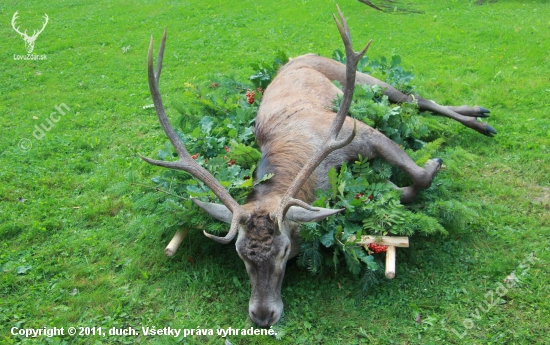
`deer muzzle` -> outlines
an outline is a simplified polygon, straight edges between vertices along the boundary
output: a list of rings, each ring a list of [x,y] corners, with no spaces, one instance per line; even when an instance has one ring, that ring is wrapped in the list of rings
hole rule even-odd
[[[280,299],[280,293],[274,301],[270,299],[266,300],[258,301],[251,297],[249,304],[249,315],[252,321],[260,327],[269,327],[277,323],[282,315],[283,307],[283,303],[281,297]]]
[[[283,304],[281,296],[281,289],[285,271],[286,262],[277,264],[267,263],[252,268],[249,264],[247,268],[251,284],[251,296],[249,302],[249,315],[252,321],[261,327],[268,327],[277,323],[281,317],[283,310]]]

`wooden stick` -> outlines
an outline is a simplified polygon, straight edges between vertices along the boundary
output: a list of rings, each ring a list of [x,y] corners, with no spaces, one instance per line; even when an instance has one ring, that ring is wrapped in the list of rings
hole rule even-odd
[[[402,236],[404,237],[394,236],[362,236],[360,241],[355,244],[363,246],[367,245],[371,243],[375,243],[380,245],[384,245],[398,247],[409,247],[409,241],[408,237]],[[351,236],[347,242],[355,242],[355,236]]]
[[[386,253],[385,274],[386,278],[391,279],[395,277],[396,272],[395,268],[396,262],[396,247],[394,246],[388,246]]]
[[[189,231],[189,229],[185,229],[182,231],[177,231],[176,233],[168,245],[165,249],[165,254],[169,257],[173,256],[184,239],[187,235]]]

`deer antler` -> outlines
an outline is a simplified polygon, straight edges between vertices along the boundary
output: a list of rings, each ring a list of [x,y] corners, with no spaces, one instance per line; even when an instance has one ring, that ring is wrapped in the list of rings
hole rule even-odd
[[[34,38],[38,37],[38,36],[45,28],[48,23],[49,19],[48,15],[46,13],[44,16],[45,21],[42,28],[37,32],[34,29],[32,37]]]
[[[37,32],[36,30],[33,31],[33,35],[29,37],[26,32],[28,31],[23,32],[19,31],[19,26],[16,27],[16,21],[18,18],[18,11],[16,11],[13,16],[12,19],[12,26],[15,31],[26,38],[37,38],[39,34],[43,31],[48,23],[49,19],[48,15],[46,13],[44,16],[45,21],[42,28]]]
[[[285,194],[271,219],[278,221],[277,235],[278,234],[285,216],[289,208],[294,205],[310,210],[315,211],[319,210],[296,198],[294,197],[302,187],[311,174],[326,157],[332,152],[349,144],[355,136],[356,128],[354,123],[354,129],[350,136],[345,139],[337,140],[338,135],[342,127],[350,107],[354,92],[356,72],[356,66],[368,49],[372,41],[370,41],[360,53],[353,52],[349,28],[343,14],[337,5],[340,22],[334,14],[335,21],[345,46],[347,60],[346,65],[346,81],[344,87],[344,96],[339,110],[334,120],[328,135],[324,142],[319,149],[297,175]]]
[[[19,31],[19,26],[16,27],[16,21],[18,17],[18,11],[16,11],[13,16],[12,19],[12,26],[14,30],[22,36],[27,36],[26,31],[23,33]]]
[[[179,157],[178,161],[173,162],[154,160],[140,155],[140,158],[151,164],[168,168],[182,170],[197,178],[207,185],[222,202],[232,213],[232,222],[228,234],[224,237],[215,236],[203,231],[206,236],[220,243],[228,243],[235,237],[240,223],[248,218],[248,213],[236,202],[222,185],[205,169],[198,164],[191,156],[186,149],[185,146],[171,125],[165,112],[159,88],[159,83],[166,38],[166,30],[165,28],[158,55],[156,72],[154,71],[152,54],[153,52],[153,38],[151,38],[148,54],[148,82],[157,115],[160,123],[167,136],[176,150]]]

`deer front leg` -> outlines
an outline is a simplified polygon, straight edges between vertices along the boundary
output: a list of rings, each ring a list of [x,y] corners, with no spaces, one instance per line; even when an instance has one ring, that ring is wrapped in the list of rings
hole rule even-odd
[[[403,192],[400,199],[401,203],[409,203],[413,201],[419,191],[426,189],[430,187],[434,177],[440,168],[443,162],[440,158],[432,158],[426,162],[423,168],[418,167],[413,161],[415,167],[424,170],[417,173],[412,174],[408,172],[409,176],[413,178],[414,183],[412,185],[400,188]]]
[[[403,191],[400,201],[404,204],[412,202],[418,193],[419,192],[430,187],[435,176],[439,170],[443,162],[440,158],[433,158],[427,161],[423,167],[419,167],[407,154],[403,151],[405,155],[394,161],[393,156],[387,157],[381,157],[394,166],[408,174],[412,179],[414,183],[409,186],[398,188]]]
[[[413,180],[413,184],[398,189],[402,190],[401,203],[408,203],[412,202],[419,191],[430,187],[434,177],[442,165],[442,160],[438,158],[431,159],[422,167],[418,166],[408,155],[407,153],[390,139],[386,137],[381,133],[372,129],[369,129],[363,132],[357,143],[363,146],[359,153],[369,158],[382,158],[393,166],[403,171]]]

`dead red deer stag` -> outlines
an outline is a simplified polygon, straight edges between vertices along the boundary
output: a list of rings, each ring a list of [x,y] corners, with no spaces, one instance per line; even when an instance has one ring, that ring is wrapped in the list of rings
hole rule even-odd
[[[254,187],[243,206],[239,205],[216,179],[193,159],[170,124],[165,112],[159,90],[159,82],[166,36],[166,31],[162,39],[155,71],[152,58],[153,42],[151,37],[148,56],[148,81],[157,114],[163,129],[179,155],[179,161],[170,162],[141,157],[149,163],[168,168],[183,170],[205,183],[221,201],[223,205],[193,200],[196,204],[212,216],[231,225],[227,236],[219,237],[203,232],[206,236],[220,243],[228,243],[238,234],[236,242],[237,253],[244,262],[251,282],[251,297],[249,303],[249,315],[256,324],[266,327],[277,323],[283,310],[281,288],[287,260],[297,255],[300,249],[298,238],[300,223],[318,221],[343,210],[315,208],[309,205],[314,201],[314,190],[328,187],[327,173],[330,168],[355,159],[360,155],[372,159],[379,156],[412,177],[413,185],[402,188],[401,202],[410,202],[420,190],[428,188],[442,163],[440,159],[432,159],[420,168],[399,146],[376,130],[347,116],[352,98],[355,84],[381,85],[391,102],[412,102],[414,98],[368,75],[356,72],[357,63],[368,49],[370,42],[359,54],[353,51],[348,27],[342,12],[338,9],[340,20],[335,16],[336,23],[345,46],[347,61],[345,65],[330,59],[313,55],[299,56],[283,66],[265,92],[256,117],[255,133],[262,155],[255,175],[260,177],[273,172],[272,178]],[[415,95],[420,109],[452,118],[488,136],[497,132],[489,125],[477,121],[475,117],[486,117],[489,111],[480,107],[458,107],[442,106]],[[331,81],[338,80],[343,86],[343,99],[337,115],[330,110],[336,97],[342,93]]]

